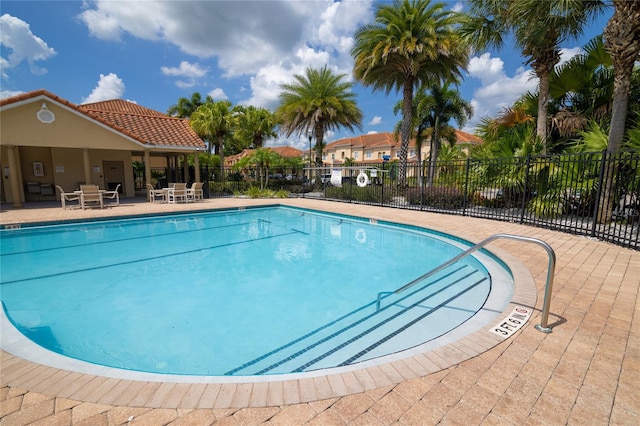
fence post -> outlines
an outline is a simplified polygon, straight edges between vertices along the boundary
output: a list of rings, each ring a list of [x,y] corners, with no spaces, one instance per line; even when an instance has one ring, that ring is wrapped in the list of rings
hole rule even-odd
[[[468,200],[469,177],[470,169],[470,158],[467,158],[466,161],[465,177],[463,203],[463,216],[466,216],[466,212]]]
[[[524,223],[524,218],[526,207],[527,196],[528,192],[529,180],[529,175],[531,155],[527,155],[526,160],[525,173],[524,190],[522,203],[521,208],[520,220],[520,224]]]
[[[592,227],[590,236],[595,238],[600,206],[600,199],[603,188],[605,172],[607,156],[607,151],[603,150],[601,153],[601,163],[600,167],[598,180],[597,191],[595,202],[593,215],[592,220]]]

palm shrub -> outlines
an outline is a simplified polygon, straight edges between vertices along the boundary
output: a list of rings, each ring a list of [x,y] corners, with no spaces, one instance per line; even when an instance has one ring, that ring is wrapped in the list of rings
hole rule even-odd
[[[464,194],[457,186],[430,186],[432,187],[416,188],[408,188],[405,192],[405,200],[411,205],[420,205],[443,209],[461,209],[464,205]]]
[[[384,192],[372,185],[364,187],[360,187],[356,185],[345,185],[341,187],[327,186],[325,190],[325,196],[328,198],[348,200],[365,203],[388,203],[391,199],[391,191]]]

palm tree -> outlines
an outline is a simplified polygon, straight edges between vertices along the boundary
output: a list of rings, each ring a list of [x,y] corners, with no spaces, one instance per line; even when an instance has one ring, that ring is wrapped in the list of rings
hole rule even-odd
[[[430,157],[431,160],[429,170],[428,179],[429,185],[434,180],[436,168],[436,162],[439,158],[442,137],[447,132],[450,138],[453,133],[453,141],[449,140],[451,144],[455,144],[455,133],[449,124],[450,120],[454,120],[460,128],[472,117],[474,111],[471,103],[463,99],[458,91],[451,88],[451,82],[446,82],[443,84],[432,84],[429,90],[430,95],[423,99],[424,104],[421,108],[428,111],[427,120],[432,131]]]
[[[221,172],[219,178],[221,180],[223,176],[224,160],[224,140],[231,135],[236,125],[236,118],[230,101],[225,100],[211,103],[206,103],[202,105],[192,114],[190,122],[192,128],[199,136],[208,141],[213,141],[213,144],[208,142],[208,152],[211,154],[212,147],[215,143],[216,153],[220,159]]]
[[[177,104],[171,106],[167,111],[167,115],[174,117],[185,118],[190,118],[191,114],[197,110],[197,108],[205,103],[212,103],[214,102],[211,96],[207,95],[203,103],[200,92],[196,92],[191,95],[191,98],[182,97],[178,99]]]
[[[604,2],[600,0],[586,1],[565,0],[551,1],[529,0],[510,0],[506,1],[486,0],[470,0],[469,16],[465,19],[461,30],[464,38],[478,49],[484,49],[490,45],[501,49],[508,34],[513,33],[515,43],[527,59],[525,63],[531,65],[539,81],[539,91],[536,133],[545,145],[548,133],[547,126],[547,111],[549,95],[549,78],[560,59],[560,45],[563,41],[576,38],[581,35],[586,24],[604,9]]]
[[[278,166],[283,162],[283,158],[276,152],[268,148],[258,148],[248,156],[243,158],[234,165],[234,169],[242,169],[251,165],[256,167],[258,172],[260,183],[260,188],[264,189],[268,187],[269,179],[269,171],[271,167]]]
[[[635,62],[639,60],[640,44],[640,1],[630,1],[612,0],[614,7],[614,13],[608,22],[604,30],[605,48],[611,56],[614,70],[614,81],[612,113],[607,148],[608,152],[616,152],[620,150],[625,132],[625,126],[632,75]],[[605,180],[598,206],[597,219],[599,223],[608,223],[612,217],[612,207],[615,203],[614,196],[614,179],[617,172],[614,167],[609,167],[606,173]]]
[[[254,149],[261,148],[264,144],[265,140],[271,138],[275,138],[277,135],[276,129],[277,123],[275,115],[270,111],[264,108],[251,106],[245,107],[238,107],[238,127],[236,136],[244,140],[249,141],[249,147]]]
[[[436,170],[436,162],[439,158],[442,139],[448,140],[452,146],[456,143],[455,129],[448,124],[453,119],[460,128],[473,116],[473,108],[470,102],[462,99],[459,92],[451,87],[453,82],[447,81],[442,84],[439,82],[421,86],[414,99],[415,109],[415,122],[417,122],[416,145],[418,165],[421,161],[421,147],[424,140],[430,135],[430,149],[429,154],[430,158],[428,178],[428,183],[432,184]],[[402,105],[396,104],[396,111]]]
[[[316,166],[322,163],[322,149],[324,145],[324,136],[328,130],[336,130],[342,126],[352,131],[356,128],[362,129],[361,123],[363,115],[355,101],[355,95],[352,91],[353,83],[342,81],[346,74],[335,75],[326,65],[321,69],[308,68],[305,75],[294,75],[294,83],[281,85],[280,104],[276,112],[277,120],[281,123],[280,128],[288,138],[294,133],[301,135],[307,135],[309,131],[315,136],[316,144]],[[316,175],[320,176],[322,170],[318,169]]]
[[[612,0],[615,9],[613,15],[608,22],[604,32],[605,48],[611,56],[614,69],[614,86],[612,115],[609,136],[608,151],[613,152],[620,150],[625,129],[625,123],[627,114],[628,98],[631,84],[631,80],[635,62],[640,59],[640,24],[640,1]]]
[[[406,163],[412,125],[413,91],[425,82],[438,78],[458,78],[468,62],[468,50],[455,29],[455,25],[459,23],[459,14],[446,10],[444,2],[432,4],[429,0],[394,0],[392,5],[382,3],[377,6],[375,23],[362,26],[356,33],[354,44],[351,53],[354,58],[354,75],[364,86],[372,86],[374,90],[384,90],[388,94],[391,90],[402,91],[403,111],[401,138],[399,181],[400,185],[406,185]]]

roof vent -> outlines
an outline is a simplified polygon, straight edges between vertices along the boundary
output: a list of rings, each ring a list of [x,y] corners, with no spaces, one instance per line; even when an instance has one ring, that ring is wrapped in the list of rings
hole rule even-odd
[[[49,110],[48,109],[46,105],[46,103],[43,103],[40,110],[37,112],[37,116],[38,120],[45,124],[50,124],[54,122],[55,120],[55,114]]]

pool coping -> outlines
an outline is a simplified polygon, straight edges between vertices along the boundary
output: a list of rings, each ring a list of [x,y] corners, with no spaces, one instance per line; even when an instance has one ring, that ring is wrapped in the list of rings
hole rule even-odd
[[[11,352],[4,350],[8,321],[3,316],[2,323],[3,330],[2,373],[3,384],[67,398],[102,404],[131,405],[154,408],[226,408],[261,407],[315,401],[357,393],[427,375],[450,367],[472,358],[506,341],[485,327],[455,341],[427,351],[414,348],[401,353],[384,357],[384,362],[365,362],[357,364],[358,368],[340,368],[304,373],[305,377],[261,376],[248,380],[244,377],[223,377],[215,376],[206,380],[192,381],[163,376],[151,375],[143,380],[133,380],[126,377],[106,377],[100,374],[81,373],[63,368],[58,368],[39,363],[26,360],[15,349]],[[496,318],[506,317],[517,307],[525,307],[533,310],[537,301],[537,293],[534,280],[529,271],[522,263],[504,251],[492,248],[492,252],[508,265],[514,277],[515,285],[512,300]],[[509,339],[518,334],[517,330]]]

